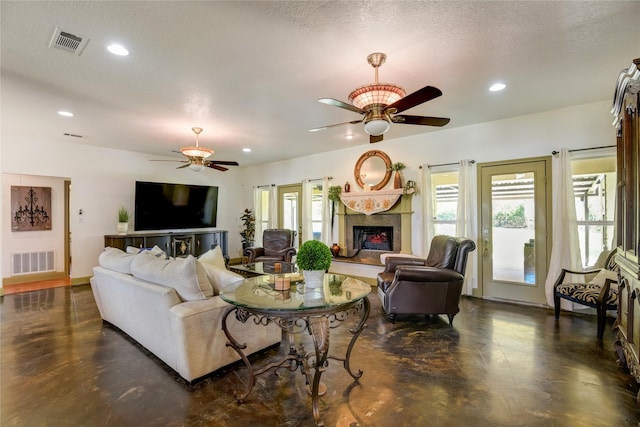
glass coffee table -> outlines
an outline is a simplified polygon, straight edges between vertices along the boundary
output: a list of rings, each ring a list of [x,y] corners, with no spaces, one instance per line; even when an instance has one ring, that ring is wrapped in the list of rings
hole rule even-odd
[[[281,369],[286,369],[292,372],[298,369],[304,376],[311,395],[314,419],[317,426],[324,425],[320,420],[318,398],[326,392],[326,386],[320,382],[321,375],[328,365],[328,358],[342,362],[344,368],[357,383],[363,373],[360,369],[355,373],[350,366],[350,356],[358,336],[363,331],[370,312],[370,303],[367,297],[371,291],[370,285],[352,277],[326,273],[323,287],[306,289],[301,277],[291,276],[291,289],[286,291],[278,291],[274,289],[275,275],[260,275],[237,282],[223,289],[220,295],[222,299],[232,305],[224,316],[222,322],[222,328],[232,348],[240,355],[249,372],[249,379],[243,393],[235,396],[240,403],[247,397],[255,384],[255,377],[272,369],[277,373]],[[266,325],[271,322],[279,326],[287,335],[290,352],[279,360],[259,369],[254,369],[243,351],[246,346],[232,336],[227,325],[227,319],[232,313],[239,322],[245,323],[250,320],[256,324]],[[344,357],[329,356],[329,331],[356,314],[360,316],[355,328],[349,329],[352,335]],[[310,352],[305,350],[299,337],[304,333],[310,334],[314,349]]]
[[[269,274],[274,274],[278,272],[276,270],[279,264],[280,273],[295,273],[297,270],[295,263],[289,263],[281,261],[266,261],[260,262],[246,264],[232,265],[227,266],[229,270],[239,274],[246,278]]]

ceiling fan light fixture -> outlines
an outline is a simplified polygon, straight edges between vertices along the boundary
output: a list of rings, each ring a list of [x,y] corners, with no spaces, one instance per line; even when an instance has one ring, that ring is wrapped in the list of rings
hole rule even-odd
[[[353,105],[361,109],[366,110],[373,106],[385,106],[390,105],[404,97],[406,94],[405,90],[401,87],[393,84],[385,83],[376,83],[359,87],[350,93],[349,100]]]
[[[187,146],[185,147],[181,147],[180,150],[181,153],[188,157],[194,157],[202,159],[205,159],[213,154],[214,150],[208,148],[197,146]]]
[[[184,155],[191,158],[196,158],[192,164],[197,162],[199,159],[201,164],[203,159],[205,159],[213,154],[214,150],[204,147],[199,147],[199,135],[204,129],[197,127],[193,127],[192,130],[196,136],[196,142],[195,146],[186,146],[180,148],[180,152]]]
[[[188,166],[192,171],[197,172],[199,172],[203,170],[205,166],[201,163],[192,163]]]
[[[379,136],[387,132],[390,128],[390,124],[387,120],[383,119],[375,119],[369,121],[364,124],[364,129],[367,134],[375,136]]]

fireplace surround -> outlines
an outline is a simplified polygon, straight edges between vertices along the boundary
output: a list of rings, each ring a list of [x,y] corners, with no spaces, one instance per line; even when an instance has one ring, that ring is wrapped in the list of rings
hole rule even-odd
[[[353,211],[341,203],[337,206],[338,226],[338,243],[341,247],[340,254],[340,261],[344,261],[365,264],[381,265],[380,255],[384,253],[400,253],[411,254],[411,239],[412,195],[402,195],[396,204],[388,210],[371,215],[367,215]],[[362,244],[362,237],[368,239],[369,244]],[[383,244],[386,236],[388,247]],[[384,232],[385,236],[376,236]]]

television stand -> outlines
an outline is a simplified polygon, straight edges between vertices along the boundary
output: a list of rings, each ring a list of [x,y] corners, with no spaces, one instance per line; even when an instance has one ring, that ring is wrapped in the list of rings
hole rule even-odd
[[[185,257],[189,255],[198,256],[220,245],[224,258],[228,260],[228,232],[223,230],[194,230],[188,231],[178,230],[168,231],[142,232],[136,232],[127,234],[107,235],[104,236],[105,247],[114,247],[125,251],[128,246],[139,248],[150,248],[157,246],[164,250],[169,256],[176,257]]]

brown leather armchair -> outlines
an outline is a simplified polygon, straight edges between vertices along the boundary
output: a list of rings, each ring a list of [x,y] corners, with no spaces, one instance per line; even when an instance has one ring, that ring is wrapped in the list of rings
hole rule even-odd
[[[248,257],[248,263],[267,261],[278,261],[291,262],[292,258],[296,253],[295,244],[296,231],[287,229],[265,229],[263,233],[263,247],[249,247],[244,250],[244,255]]]
[[[398,314],[447,314],[451,326],[454,317],[459,311],[459,300],[461,295],[468,253],[474,251],[476,246],[473,240],[440,235],[433,238],[427,259],[391,256],[385,259],[385,270],[377,275],[378,294],[385,312],[393,323]]]

